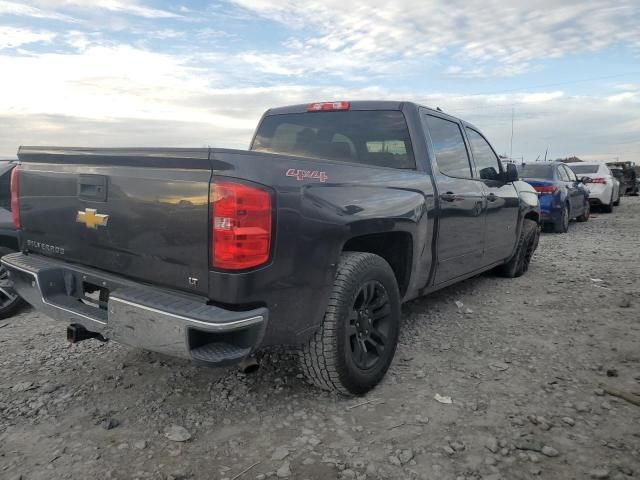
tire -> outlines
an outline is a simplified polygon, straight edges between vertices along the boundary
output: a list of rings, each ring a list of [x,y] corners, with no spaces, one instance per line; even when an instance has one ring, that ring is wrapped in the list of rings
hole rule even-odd
[[[11,317],[26,303],[9,285],[10,284],[7,270],[0,264],[0,319]],[[10,253],[15,253],[11,249],[0,247],[0,257]]]
[[[570,218],[569,207],[566,203],[563,208],[561,217],[559,221],[553,223],[553,232],[558,233],[565,233],[568,231]]]
[[[576,221],[579,222],[586,222],[589,220],[590,214],[590,203],[588,199],[585,199],[584,208],[583,214],[577,217],[576,216]]]
[[[615,206],[619,206],[621,202],[621,198],[622,198],[619,194],[617,201],[612,204]]]
[[[539,237],[539,229],[536,222],[525,218],[514,256],[507,262],[503,265],[497,267],[496,272],[500,275],[509,278],[514,278],[519,277],[528,271],[532,255],[535,251],[538,245]]]
[[[375,387],[383,378],[391,363],[397,346],[401,312],[400,296],[394,272],[385,260],[373,253],[345,252],[340,257],[332,292],[321,326],[310,340],[302,346],[299,355],[302,370],[309,381],[320,388],[346,395],[361,395]]]
[[[607,213],[611,213],[613,210],[613,191],[612,194],[609,204],[602,204],[601,207],[602,212]]]

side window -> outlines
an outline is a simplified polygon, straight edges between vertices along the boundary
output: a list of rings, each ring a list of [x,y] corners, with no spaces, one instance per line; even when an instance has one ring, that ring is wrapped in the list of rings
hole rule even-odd
[[[568,174],[569,181],[575,182],[577,181],[577,177],[573,171],[568,167],[564,165],[563,166],[564,171],[565,169],[567,176]]]
[[[569,181],[569,178],[567,173],[562,165],[559,165],[558,167],[559,179],[562,181]]]
[[[471,178],[472,174],[468,155],[460,128],[457,123],[427,114],[426,119],[435,153],[437,166],[441,173],[454,177]]]
[[[466,129],[474,159],[481,179],[486,180],[500,180],[500,167],[499,160],[486,140],[479,133],[472,129],[468,128]]]

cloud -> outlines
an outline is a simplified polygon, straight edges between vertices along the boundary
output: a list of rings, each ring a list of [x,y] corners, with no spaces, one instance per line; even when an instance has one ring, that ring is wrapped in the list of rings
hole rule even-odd
[[[346,0],[280,0],[237,0],[202,10],[150,8],[151,1],[97,0],[35,0],[29,4],[0,0],[0,13],[54,19],[83,19],[58,34],[32,28],[3,27],[0,31],[0,63],[11,75],[0,76],[0,154],[14,154],[19,144],[64,144],[98,146],[220,146],[245,148],[262,112],[274,106],[325,100],[388,99],[411,100],[437,107],[474,123],[485,132],[500,152],[506,152],[511,132],[511,112],[515,110],[514,155],[532,159],[549,147],[553,156],[619,157],[633,159],[639,150],[640,89],[636,83],[614,85],[597,95],[581,96],[553,89],[531,92],[514,90],[500,94],[474,95],[453,92],[429,93],[429,76],[433,72],[459,78],[454,85],[463,85],[466,78],[521,75],[538,67],[542,59],[601,51],[614,45],[640,45],[639,15],[634,0],[619,0],[613,7],[594,0],[574,1],[524,0],[507,7],[497,0],[467,0],[462,9],[449,0],[353,3]],[[267,35],[260,43],[236,30],[224,31],[230,24],[258,28],[275,21],[282,44],[269,44]],[[216,22],[201,22],[187,29],[186,18],[206,18]],[[424,77],[425,82],[403,82],[412,74]],[[110,36],[110,25],[117,25],[118,34]],[[233,52],[225,39],[233,37]],[[43,53],[44,42],[52,45]],[[95,18],[105,19],[96,27]]]
[[[84,50],[66,54],[51,53],[16,56],[0,55],[0,63],[12,72],[12,76],[0,76],[0,155],[13,155],[20,144],[39,144],[99,146],[207,146],[246,148],[260,116],[267,109],[275,106],[324,100],[359,99],[383,99],[412,100],[433,107],[439,106],[445,111],[470,121],[483,130],[499,152],[508,152],[512,107],[515,111],[514,155],[533,160],[548,147],[553,157],[572,155],[605,159],[614,156],[633,159],[640,147],[637,135],[640,102],[613,96],[576,97],[560,91],[482,95],[461,95],[449,93],[426,93],[419,90],[373,86],[355,89],[342,85],[304,85],[294,81],[273,86],[254,87],[241,83],[234,87],[221,88],[223,73],[217,74],[193,66],[190,57],[151,52],[128,45],[89,45]],[[245,70],[236,73],[250,78],[252,72]]]
[[[4,16],[8,15],[29,17],[59,20],[69,22],[75,22],[75,19],[66,15],[60,14],[53,11],[48,11],[35,7],[16,2],[0,0],[0,16]]]
[[[560,2],[549,0],[525,0],[506,6],[502,0],[469,0],[460,5],[448,0],[423,1],[419,0],[374,0],[364,3],[345,0],[233,0],[235,4],[295,31],[296,42],[289,42],[284,52],[272,53],[262,69],[271,73],[282,71],[293,64],[302,69],[335,73],[331,60],[351,71],[387,73],[389,67],[404,61],[418,64],[426,58],[445,56],[454,62],[447,73],[462,77],[515,76],[531,69],[535,60],[560,58],[572,54],[598,51],[621,44],[637,48],[640,43],[640,11],[635,0],[622,0],[609,4],[596,0],[572,0]],[[295,54],[304,50],[305,56]]]
[[[57,36],[54,32],[38,31],[22,28],[17,28],[4,26],[0,26],[0,50],[4,49],[15,48],[29,44],[42,42],[49,43]]]
[[[73,11],[78,14],[78,9],[87,11],[96,10],[104,10],[116,13],[120,13],[152,19],[176,18],[182,15],[165,10],[148,7],[134,0],[36,0],[30,3],[35,3],[37,7],[26,5],[24,3],[4,1],[0,1],[0,13],[41,18],[49,18],[63,20],[67,20],[72,18],[58,11]]]

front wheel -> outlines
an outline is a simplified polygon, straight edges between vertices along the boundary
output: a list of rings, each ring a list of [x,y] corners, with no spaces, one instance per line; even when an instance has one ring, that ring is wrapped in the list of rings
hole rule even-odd
[[[347,395],[359,395],[365,393],[377,385],[384,376],[392,361],[398,341],[400,317],[400,296],[394,272],[385,260],[371,253],[346,252],[341,255],[329,303],[321,326],[311,339],[300,350],[300,361],[303,372],[312,383],[323,389]]]
[[[520,277],[528,271],[531,259],[537,247],[539,239],[539,230],[538,225],[535,221],[525,218],[514,256],[506,264],[497,267],[496,272],[501,275],[510,278]]]

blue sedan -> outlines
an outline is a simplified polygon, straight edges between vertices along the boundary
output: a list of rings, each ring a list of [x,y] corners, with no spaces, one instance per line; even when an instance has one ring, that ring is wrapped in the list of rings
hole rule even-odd
[[[530,184],[538,193],[540,204],[543,226],[549,231],[553,231],[557,233],[563,233],[567,232],[570,220],[575,218],[579,222],[586,222],[589,218],[590,212],[589,193],[584,184],[583,179],[579,179],[572,170],[562,163],[558,162],[532,163],[519,165],[518,169],[522,180]]]

